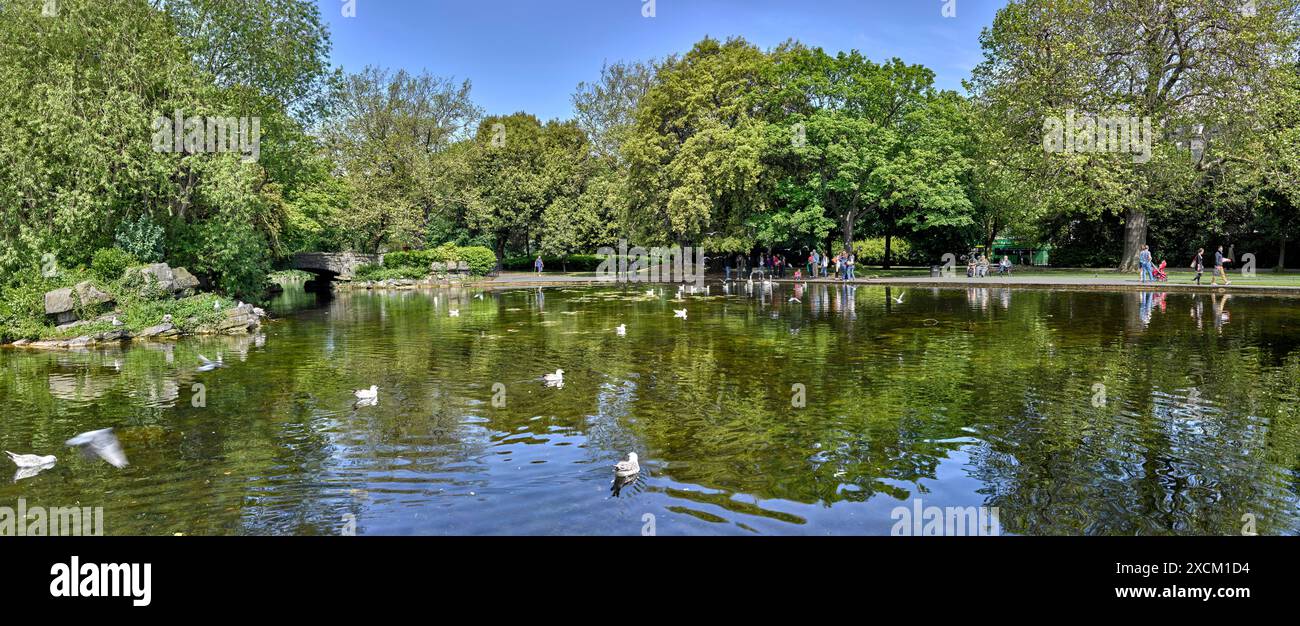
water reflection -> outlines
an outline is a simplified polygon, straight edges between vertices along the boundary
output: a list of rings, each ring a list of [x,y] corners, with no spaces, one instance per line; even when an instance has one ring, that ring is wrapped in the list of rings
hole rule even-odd
[[[1291,300],[1178,294],[1041,292],[997,288],[944,289],[736,282],[691,294],[633,284],[604,288],[339,292],[331,297],[288,289],[263,334],[56,353],[0,351],[0,449],[51,454],[73,433],[114,426],[133,463],[119,472],[74,459],[0,488],[0,500],[103,505],[109,534],[337,533],[351,519],[361,534],[635,534],[651,512],[662,534],[888,534],[891,508],[919,496],[934,506],[998,505],[1004,531],[1029,534],[1238,533],[1242,515],[1255,514],[1262,533],[1296,533],[1300,468],[1300,349]],[[610,466],[632,450],[642,456],[643,474],[630,483],[611,482]],[[357,403],[352,389],[379,386],[381,402]],[[546,386],[540,376],[564,368],[565,386]],[[791,402],[795,384],[802,386],[805,406]],[[199,354],[226,366],[204,371]],[[1107,401],[1092,402],[1099,382]]]

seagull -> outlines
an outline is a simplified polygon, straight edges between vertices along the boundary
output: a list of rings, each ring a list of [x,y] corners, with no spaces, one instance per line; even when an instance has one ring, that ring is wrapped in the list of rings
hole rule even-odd
[[[363,389],[354,391],[354,396],[363,400],[375,400],[378,396],[378,386],[373,385],[368,389]]]
[[[23,469],[51,465],[56,462],[56,457],[53,455],[17,454],[9,451],[5,451],[18,468]]]
[[[626,324],[622,324],[616,327],[616,331],[619,336],[626,336]]]
[[[162,323],[167,324],[171,324],[173,319],[171,314],[165,314],[162,320]]]
[[[903,295],[901,292],[900,295],[896,298],[892,298],[895,303],[902,304],[903,302]]]
[[[656,295],[655,294],[654,290],[648,290],[644,293],[646,297],[653,297]]]
[[[211,361],[201,354],[197,354],[198,358],[202,364],[196,369],[201,373],[225,366],[220,356],[217,361]]]
[[[111,321],[112,326],[115,327],[119,327],[123,325],[123,321],[122,323],[117,316],[114,316]]]
[[[84,432],[66,441],[66,445],[79,448],[84,456],[91,458],[98,456],[115,467],[122,468],[129,464],[123,449],[112,428]]]
[[[484,297],[482,293],[479,293],[475,295],[475,299],[477,299],[482,300]]]
[[[557,369],[555,373],[549,373],[542,376],[543,380],[549,383],[562,383],[564,371],[561,369]]]
[[[801,300],[796,297],[792,296],[791,296],[788,301],[789,302],[797,303],[801,303]]]
[[[253,307],[253,313],[258,317],[266,317],[266,312],[262,309],[258,307]]]
[[[459,317],[459,309],[452,309],[450,310],[449,311],[450,317]]]
[[[681,310],[674,309],[674,317],[678,318],[687,319],[687,309],[679,309]]]
[[[638,455],[634,452],[630,452],[626,461],[620,461],[614,465],[614,472],[617,477],[627,477],[639,473]]]
[[[214,311],[218,311],[221,309],[220,300],[216,300],[213,305],[213,309]]]

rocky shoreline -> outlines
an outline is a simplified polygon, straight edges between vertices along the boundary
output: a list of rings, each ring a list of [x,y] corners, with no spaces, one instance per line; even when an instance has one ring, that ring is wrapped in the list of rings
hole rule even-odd
[[[213,324],[200,326],[192,331],[184,331],[171,322],[166,322],[135,332],[123,329],[118,329],[61,340],[19,340],[5,345],[5,347],[36,349],[74,349],[138,341],[170,340],[193,335],[241,335],[253,333],[260,329],[265,315],[261,310],[250,304],[243,304],[224,310],[222,319]],[[69,325],[74,328],[76,324],[92,323],[103,320],[98,319]]]

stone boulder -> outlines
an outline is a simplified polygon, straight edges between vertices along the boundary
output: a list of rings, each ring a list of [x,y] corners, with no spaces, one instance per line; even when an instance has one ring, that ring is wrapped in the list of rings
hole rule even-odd
[[[217,334],[244,334],[254,331],[261,326],[261,317],[253,306],[249,304],[243,304],[226,310],[222,319],[213,326],[206,329],[206,332]]]
[[[169,294],[181,297],[191,295],[200,285],[199,279],[182,267],[173,268],[165,263],[156,263],[128,269],[125,275],[127,284],[138,290],[152,290],[155,295],[162,295]]]
[[[179,335],[179,331],[170,323],[164,323],[141,330],[136,336],[138,338],[152,338],[173,337]]]
[[[73,311],[75,307],[75,302],[72,288],[64,288],[44,293],[44,299],[45,313],[48,315],[56,315]]]
[[[113,302],[114,298],[110,295],[98,289],[89,281],[83,281],[75,286],[74,290],[82,306],[91,306]]]

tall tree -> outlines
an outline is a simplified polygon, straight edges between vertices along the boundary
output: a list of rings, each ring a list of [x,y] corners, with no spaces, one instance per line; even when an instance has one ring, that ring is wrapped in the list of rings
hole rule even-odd
[[[1001,121],[1026,147],[1041,146],[1045,116],[1061,116],[1069,108],[1085,114],[1150,118],[1154,129],[1170,136],[1183,129],[1250,129],[1259,113],[1257,95],[1270,90],[1271,69],[1294,42],[1296,0],[1245,3],[1196,0],[1015,0],[998,12],[993,25],[980,36],[986,59],[973,73],[971,85],[976,96],[998,103],[989,109],[1003,114]],[[1078,188],[1075,197],[1124,215],[1125,233],[1120,269],[1133,269],[1137,252],[1146,240],[1150,212],[1166,205],[1168,198],[1195,175],[1182,166],[1188,156],[1175,150],[1157,151],[1156,158],[1142,163],[1112,155],[1042,155],[1044,171],[1039,180]],[[1230,141],[1219,142],[1195,167],[1201,170],[1222,166],[1233,158]]]

